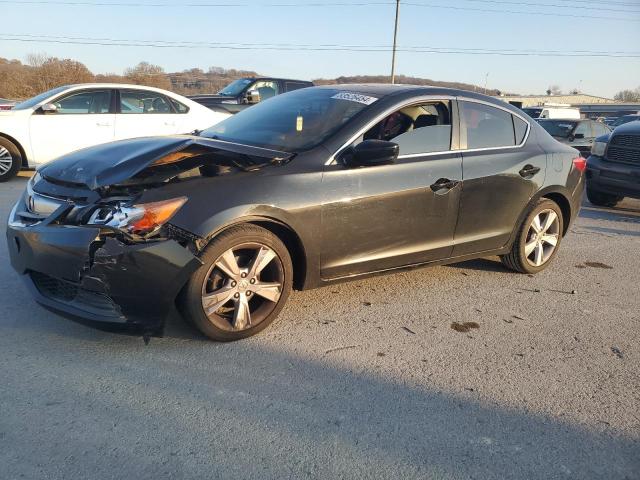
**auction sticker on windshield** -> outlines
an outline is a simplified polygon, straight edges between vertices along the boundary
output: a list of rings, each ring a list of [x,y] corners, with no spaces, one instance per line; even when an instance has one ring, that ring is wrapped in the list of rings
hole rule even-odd
[[[370,105],[379,99],[378,98],[351,92],[341,92],[331,97],[333,99],[337,99],[351,101],[359,103],[366,105]]]

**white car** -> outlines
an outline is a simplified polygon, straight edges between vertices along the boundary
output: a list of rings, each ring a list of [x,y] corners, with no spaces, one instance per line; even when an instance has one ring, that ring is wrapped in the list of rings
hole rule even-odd
[[[136,85],[116,84],[81,84],[55,88],[16,105],[10,111],[0,111],[0,182],[8,180],[17,174],[21,167],[35,168],[64,154],[83,148],[117,140],[139,137],[188,133],[204,129],[216,124],[231,115],[220,112],[215,112],[189,99],[171,92],[155,88]]]

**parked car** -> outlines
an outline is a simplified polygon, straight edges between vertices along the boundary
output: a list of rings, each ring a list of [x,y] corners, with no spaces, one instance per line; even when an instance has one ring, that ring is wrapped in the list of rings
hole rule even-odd
[[[218,111],[226,112],[234,114],[250,106],[280,94],[308,87],[312,87],[313,83],[309,81],[261,77],[250,77],[238,79],[228,85],[217,94],[205,94],[188,96],[189,98],[213,110]]]
[[[615,123],[619,117],[605,117],[604,123],[608,126],[612,128],[613,128],[613,123]]]
[[[588,159],[586,175],[587,179],[587,197],[593,205],[613,207],[625,197],[640,198],[640,122],[634,121],[618,127],[613,132],[596,139],[591,151],[591,155]]]
[[[15,176],[21,167],[36,167],[64,154],[86,147],[121,139],[170,134],[186,133],[207,128],[230,115],[214,112],[182,96],[160,89],[136,85],[116,84],[80,84],[55,88],[16,105],[11,110],[0,112],[0,182],[6,181]]]
[[[606,124],[589,119],[579,120],[572,120],[568,119],[556,120],[542,119],[537,122],[552,136],[557,140],[579,150],[584,156],[588,155],[590,151],[595,138],[609,133],[611,130]]]
[[[626,115],[619,117],[613,122],[610,125],[612,129],[614,129],[618,127],[627,123],[640,120],[640,114],[629,114],[631,115]]]
[[[12,265],[25,279],[37,301],[52,309],[87,319],[142,328],[148,333],[160,331],[166,314],[176,300],[185,316],[213,340],[236,340],[260,332],[278,315],[293,288],[308,289],[371,274],[500,254],[507,268],[532,275],[549,266],[581,204],[586,160],[574,149],[557,142],[517,108],[490,97],[460,90],[402,85],[346,85],[307,88],[284,94],[231,117],[196,136],[171,136],[121,141],[72,153],[40,168],[9,215],[7,234]]]
[[[535,119],[580,119],[581,115],[580,110],[576,108],[547,106],[542,106],[538,107],[526,107],[522,109],[526,114]]]
[[[16,103],[15,101],[6,99],[0,98],[0,111],[5,110],[11,110]]]

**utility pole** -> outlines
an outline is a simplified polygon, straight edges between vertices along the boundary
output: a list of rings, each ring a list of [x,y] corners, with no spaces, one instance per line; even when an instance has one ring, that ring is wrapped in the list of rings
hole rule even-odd
[[[487,87],[489,72],[487,72],[485,76],[484,95],[485,94],[486,96],[487,92]]]
[[[399,16],[400,0],[396,0],[395,26],[394,26],[393,49],[392,57],[391,74],[391,84],[395,84],[395,64],[396,58],[397,36]]]

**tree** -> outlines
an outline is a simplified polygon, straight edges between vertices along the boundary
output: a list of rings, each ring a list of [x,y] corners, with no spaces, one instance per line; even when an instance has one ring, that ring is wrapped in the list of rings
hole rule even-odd
[[[134,67],[125,70],[124,75],[129,83],[140,85],[150,86],[170,90],[171,88],[171,83],[167,75],[164,71],[162,67],[143,61]]]
[[[549,95],[560,95],[563,93],[562,92],[559,86],[554,84],[555,85],[550,85],[546,92],[548,96]]]
[[[94,76],[85,65],[77,61],[69,59],[59,59],[55,57],[50,57],[43,53],[39,54],[31,54],[26,58],[30,67],[31,80],[30,84],[35,93],[40,93],[53,88],[64,85],[93,82]]]
[[[640,86],[634,90],[623,90],[615,94],[614,97],[615,100],[623,102],[640,102]]]

